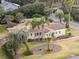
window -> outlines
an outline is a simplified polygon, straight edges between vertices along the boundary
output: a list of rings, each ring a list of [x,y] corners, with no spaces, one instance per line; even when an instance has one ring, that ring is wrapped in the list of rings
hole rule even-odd
[[[32,32],[31,35],[32,37]]]
[[[46,34],[47,36],[49,35],[47,34]]]
[[[57,34],[57,32],[54,33]]]
[[[52,33],[52,38],[54,35],[54,33]]]
[[[41,35],[41,33],[35,33],[35,36]]]
[[[37,37],[39,34],[40,33],[37,33]]]
[[[59,31],[59,34],[61,34],[61,31]]]
[[[41,36],[41,31],[40,34]]]

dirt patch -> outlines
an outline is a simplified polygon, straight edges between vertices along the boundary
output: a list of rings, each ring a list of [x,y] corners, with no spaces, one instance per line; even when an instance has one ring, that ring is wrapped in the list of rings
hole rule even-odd
[[[40,46],[39,46],[32,49],[33,53],[33,54],[37,55],[41,55],[46,54],[47,44],[45,44]],[[50,49],[52,49],[52,52],[55,53],[61,51],[61,46],[54,44],[50,44]]]

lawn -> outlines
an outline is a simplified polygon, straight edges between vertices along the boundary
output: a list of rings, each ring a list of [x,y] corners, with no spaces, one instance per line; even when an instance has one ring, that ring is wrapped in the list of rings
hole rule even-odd
[[[4,32],[6,29],[3,25],[0,25],[0,33]]]
[[[72,35],[77,36],[79,36],[79,30],[73,29],[71,27],[71,31]]]
[[[5,55],[2,49],[0,47],[0,59],[8,59]]]
[[[54,53],[53,52],[49,54],[41,55],[37,55],[25,56],[21,56],[21,58],[19,59],[67,59],[67,57],[76,56],[78,56],[79,54],[79,38],[78,40],[79,36],[77,37],[73,37],[71,38],[60,40],[55,41],[54,44],[58,45],[62,47],[61,51]],[[35,42],[33,43],[28,43],[30,48],[31,49],[41,45],[45,43],[43,42]],[[0,50],[0,59],[6,59],[6,57],[1,49]],[[26,51],[26,47],[25,49],[23,45],[22,47],[24,48],[21,48],[22,53],[23,52]]]
[[[60,40],[55,41],[55,44],[59,45],[63,48],[62,49],[60,52],[54,53],[53,52],[49,54],[42,55],[38,55],[24,56],[19,59],[67,59],[69,57],[74,56],[78,56],[79,54],[79,38],[78,40],[79,37],[73,37],[75,38],[71,38]],[[34,47],[38,45],[33,45],[32,44],[32,48],[34,46]]]

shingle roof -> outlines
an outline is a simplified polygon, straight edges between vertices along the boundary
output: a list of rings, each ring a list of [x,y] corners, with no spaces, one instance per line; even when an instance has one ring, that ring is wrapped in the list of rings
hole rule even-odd
[[[31,28],[27,31],[32,32],[49,32],[50,30],[54,30],[65,29],[65,26],[61,24],[55,23],[53,24],[46,25],[43,27],[33,29]]]
[[[2,8],[3,6],[4,11],[8,11],[9,9],[13,10],[18,9],[18,8],[20,5],[13,3],[5,1],[6,2],[1,3]]]
[[[55,24],[51,24],[47,27],[54,30],[65,29],[65,26],[61,24],[57,23],[53,23]]]
[[[49,30],[44,27],[45,28],[40,27],[42,28],[37,29],[39,28],[32,29],[32,28],[27,31],[31,32],[44,32],[45,33],[49,31]]]

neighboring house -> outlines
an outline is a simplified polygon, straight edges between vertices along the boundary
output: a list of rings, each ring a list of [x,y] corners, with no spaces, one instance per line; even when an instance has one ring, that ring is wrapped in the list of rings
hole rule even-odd
[[[19,8],[21,6],[19,5],[14,3],[8,2],[4,0],[1,1],[1,6],[5,12],[10,11],[12,11]]]
[[[28,39],[33,39],[33,40],[37,39],[46,38],[56,38],[61,36],[65,36],[66,32],[66,29],[64,25],[56,23],[48,25],[44,25],[44,27],[40,27],[39,29],[37,28],[34,29],[30,28],[28,30]]]

